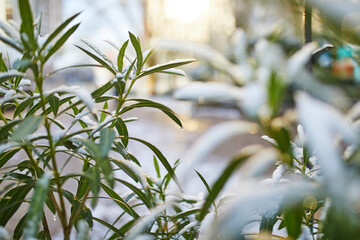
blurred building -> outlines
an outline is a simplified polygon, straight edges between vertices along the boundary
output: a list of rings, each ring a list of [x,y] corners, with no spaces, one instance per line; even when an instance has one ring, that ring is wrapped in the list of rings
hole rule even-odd
[[[234,32],[235,26],[235,19],[232,8],[232,0],[184,0],[180,1],[168,0],[152,0],[150,1],[144,1],[145,5],[145,21],[147,34],[151,37],[157,37],[180,40],[204,43],[207,43],[220,48],[224,45],[224,41]]]
[[[30,0],[30,1],[34,16],[32,17],[37,18],[41,13],[42,17],[42,34],[46,34],[55,28],[61,22],[62,18],[62,5],[61,0]],[[0,19],[4,21],[9,20],[14,20],[18,23],[20,18],[18,11],[18,0],[0,0]]]

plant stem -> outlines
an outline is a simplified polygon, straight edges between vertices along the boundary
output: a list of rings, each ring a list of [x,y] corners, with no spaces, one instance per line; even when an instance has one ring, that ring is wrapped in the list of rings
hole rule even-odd
[[[43,213],[42,223],[43,223],[44,230],[46,237],[46,239],[51,240],[51,236],[47,221],[45,213]]]
[[[306,44],[312,42],[312,8],[308,1],[309,0],[305,0],[304,13],[304,44]],[[311,60],[307,63],[306,67],[309,72],[313,71],[312,70],[312,64]]]
[[[59,197],[60,203],[60,209],[59,216],[62,226],[64,230],[64,237],[66,237],[65,233],[66,225],[66,220],[67,218],[66,211],[63,194],[62,191],[62,185],[60,179],[59,173],[56,160],[56,155],[55,148],[52,137],[50,129],[50,125],[46,111],[46,100],[43,93],[43,80],[42,73],[43,67],[44,66],[40,65],[40,74],[36,77],[35,81],[36,81],[40,96],[44,118],[44,123],[48,137],[50,151],[53,168],[54,176],[58,190]]]
[[[308,2],[308,0],[305,0],[304,19],[304,42],[305,44],[311,42],[312,40],[312,8]]]
[[[5,124],[8,124],[8,122],[4,116],[2,111],[0,108],[0,116],[1,120],[3,120]]]
[[[69,223],[66,229],[66,230],[68,233],[67,235],[63,234],[66,236],[70,236],[70,234],[72,227],[77,219],[78,219],[79,215],[80,215],[84,205],[85,205],[85,201],[86,201],[88,196],[90,192],[90,187],[88,186],[86,191],[84,195],[80,205],[70,217]],[[65,234],[65,231],[64,232]]]

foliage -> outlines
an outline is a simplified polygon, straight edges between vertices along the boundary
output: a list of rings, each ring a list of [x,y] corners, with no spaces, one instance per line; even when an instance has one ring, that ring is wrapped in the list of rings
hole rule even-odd
[[[112,79],[91,93],[72,87],[65,87],[44,91],[44,86],[49,75],[44,72],[44,66],[80,25],[69,26],[78,14],[71,17],[45,38],[40,36],[41,20],[34,21],[28,0],[19,0],[22,23],[19,30],[5,23],[0,25],[5,35],[0,35],[0,40],[21,53],[23,57],[11,66],[0,59],[0,84],[3,89],[0,112],[1,125],[0,166],[3,173],[1,178],[0,225],[5,227],[20,208],[28,207],[29,211],[19,220],[12,237],[16,239],[24,238],[52,239],[44,211],[49,211],[58,216],[66,240],[75,227],[78,239],[90,239],[94,221],[109,229],[104,238],[115,239],[272,239],[358,239],[360,226],[359,198],[359,122],[360,110],[357,93],[358,85],[349,75],[344,76],[333,69],[340,60],[333,49],[351,48],[351,55],[345,58],[357,67],[359,48],[347,45],[343,38],[358,45],[359,34],[345,31],[339,36],[337,30],[331,38],[323,37],[292,51],[280,40],[278,31],[252,43],[242,31],[231,62],[210,48],[195,49],[215,68],[229,75],[234,84],[218,85],[214,94],[212,83],[205,83],[199,88],[192,88],[191,99],[201,98],[205,102],[228,101],[241,110],[247,120],[225,122],[209,130],[189,151],[187,162],[191,169],[216,147],[236,135],[261,134],[260,144],[242,147],[212,185],[198,171],[196,174],[209,192],[204,200],[168,190],[172,179],[182,192],[182,188],[175,173],[180,161],[171,165],[159,149],[144,140],[132,137],[126,126],[130,120],[123,115],[137,108],[149,107],[160,110],[182,128],[182,123],[175,113],[166,106],[147,99],[130,98],[132,89],[138,79],[154,73],[184,74],[174,68],[193,62],[193,59],[179,60],[146,68],[145,64],[153,51],[143,51],[139,38],[129,32],[129,39],[120,47],[113,45],[118,52],[115,63],[93,45],[84,41],[85,46],[76,46],[98,63],[94,66],[105,68],[113,75]],[[145,175],[140,160],[126,150],[130,140],[141,143],[153,151],[156,177]],[[336,11],[322,1],[310,0],[312,5],[330,26],[342,26],[342,18],[349,9],[347,4]],[[91,214],[103,199],[111,199],[123,212],[114,222],[110,223]],[[221,194],[235,171],[240,171],[242,178],[233,196]],[[82,171],[64,174],[62,169],[72,161],[81,162]],[[319,60],[321,56],[328,56],[333,64],[325,67]],[[126,195],[115,191],[115,183],[131,191]],[[136,58],[127,57],[126,50],[131,45],[135,50]],[[32,76],[36,89],[22,89],[31,82],[26,77]],[[70,182],[77,182],[76,190],[72,192],[64,186]],[[69,127],[60,121],[65,116],[71,119]],[[0,237],[10,239],[5,230],[0,228]],[[13,111],[12,117],[5,116],[5,110],[11,107]],[[116,171],[124,172],[128,178],[117,178]],[[26,158],[16,163],[19,154],[25,154]],[[116,104],[115,111],[110,112],[111,102]],[[113,89],[117,89],[117,96],[108,94]],[[165,174],[160,172],[160,163],[166,170]],[[295,1],[298,8],[301,1]]]
[[[74,226],[78,232],[78,239],[88,239],[88,232],[96,221],[108,228],[111,233],[110,239],[121,238],[129,232],[138,231],[161,235],[169,234],[176,235],[189,224],[188,214],[184,213],[175,218],[165,215],[166,208],[156,213],[155,220],[151,219],[144,227],[132,230],[142,216],[165,200],[164,191],[172,178],[181,187],[174,172],[174,168],[157,148],[144,140],[131,137],[126,124],[134,119],[126,119],[123,115],[137,108],[154,108],[160,110],[182,128],[182,123],[176,114],[166,106],[150,100],[130,97],[134,84],[143,77],[155,73],[180,73],[174,68],[193,62],[193,59],[176,60],[171,62],[146,68],[145,65],[151,54],[151,50],[143,53],[139,38],[129,32],[129,39],[120,48],[114,47],[118,51],[117,62],[113,62],[98,49],[84,40],[86,47],[76,46],[98,63],[94,66],[106,69],[114,76],[102,86],[90,93],[80,88],[63,86],[47,91],[43,90],[51,73],[44,73],[44,66],[77,29],[79,24],[70,25],[79,14],[76,14],[65,21],[47,36],[40,36],[41,18],[34,20],[28,0],[19,0],[21,23],[20,29],[6,23],[0,25],[5,35],[0,35],[0,40],[22,54],[22,58],[11,65],[5,63],[0,54],[0,81],[2,92],[0,115],[1,123],[0,165],[3,169],[1,177],[0,225],[5,227],[19,209],[29,209],[17,224],[13,235],[14,239],[26,238],[52,239],[45,211],[49,211],[58,216],[65,239],[69,239]],[[154,153],[156,167],[160,162],[168,172],[161,181],[153,180],[142,172],[141,161],[127,151],[128,141],[137,141],[150,148]],[[93,216],[92,211],[103,198],[112,200],[125,212],[116,220],[122,224],[108,223]],[[133,192],[123,199],[114,189],[115,184],[122,185]],[[82,169],[65,174],[63,168],[74,162],[81,163]],[[132,59],[125,54],[130,42],[136,53],[136,58]],[[115,171],[123,171],[128,175],[130,180],[118,179]],[[71,191],[65,188],[67,182],[76,182],[76,191]],[[179,213],[178,202],[189,201],[179,197],[173,204],[173,208]],[[13,109],[12,117],[4,112],[9,108]],[[116,111],[108,111],[112,103],[116,105]],[[107,93],[116,88],[116,96]],[[61,122],[68,117],[70,125]],[[146,210],[137,210],[139,206],[145,206]],[[16,160],[25,155],[25,159]],[[134,198],[139,200],[130,202]],[[187,236],[191,233],[182,233]]]
[[[357,239],[360,233],[359,190],[360,183],[359,172],[359,103],[357,94],[359,87],[356,77],[358,66],[359,44],[357,32],[344,32],[340,36],[337,29],[330,39],[320,33],[317,42],[308,43],[291,54],[274,33],[252,43],[243,32],[239,32],[237,44],[234,49],[235,63],[231,63],[223,56],[215,60],[208,56],[218,54],[197,48],[197,56],[203,56],[218,70],[228,73],[234,84],[216,83],[193,84],[190,88],[177,91],[174,95],[180,99],[199,99],[208,104],[224,102],[242,110],[245,120],[233,121],[222,123],[209,130],[189,152],[190,167],[195,167],[214,149],[236,135],[245,137],[249,134],[262,135],[261,145],[252,145],[241,148],[209,189],[209,193],[196,220],[201,222],[200,239]],[[309,2],[331,26],[348,27],[342,17],[351,11],[345,0],[336,5],[327,2],[314,0]],[[240,166],[241,179],[232,197],[220,197],[230,178]],[[338,74],[337,67],[352,68],[349,75]],[[337,55],[345,48],[352,53],[345,56]],[[330,60],[331,64],[325,64],[318,58],[322,56]],[[243,74],[236,75],[235,68],[241,69]],[[348,46],[349,36],[351,41],[357,45]],[[273,171],[269,178],[269,171]],[[346,66],[340,63],[347,62]]]

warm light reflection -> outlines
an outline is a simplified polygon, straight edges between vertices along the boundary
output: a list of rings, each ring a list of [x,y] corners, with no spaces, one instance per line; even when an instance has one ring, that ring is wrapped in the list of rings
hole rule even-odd
[[[209,1],[207,0],[180,0],[182,1],[174,0],[165,0],[164,3],[165,16],[169,19],[178,19],[185,22],[191,22],[198,18],[200,18],[204,16],[208,9],[209,5]]]

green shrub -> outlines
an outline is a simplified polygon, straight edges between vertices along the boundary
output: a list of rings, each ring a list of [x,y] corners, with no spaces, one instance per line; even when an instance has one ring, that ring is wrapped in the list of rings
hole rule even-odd
[[[144,140],[131,137],[126,124],[134,119],[125,119],[122,115],[137,108],[154,108],[160,110],[182,128],[182,122],[171,109],[159,103],[147,99],[129,98],[133,85],[141,78],[154,73],[185,74],[174,68],[193,62],[193,59],[178,60],[146,68],[145,64],[153,51],[142,52],[139,38],[129,32],[129,39],[119,48],[113,48],[118,52],[116,64],[95,47],[85,41],[87,48],[76,46],[97,62],[95,66],[107,69],[114,76],[102,86],[90,93],[75,87],[63,86],[47,91],[43,91],[51,73],[44,73],[44,66],[76,30],[80,24],[70,25],[79,14],[74,14],[46,37],[40,37],[41,18],[34,21],[29,2],[25,0],[19,0],[21,23],[20,30],[6,23],[2,23],[1,27],[5,34],[0,36],[0,40],[20,53],[22,57],[11,66],[7,65],[0,56],[0,84],[3,90],[0,113],[1,123],[0,167],[5,167],[1,176],[0,225],[5,227],[19,208],[26,213],[19,221],[12,236],[16,240],[22,236],[26,239],[36,238],[51,239],[47,218],[44,213],[45,207],[57,216],[63,230],[64,239],[69,239],[72,229],[77,226],[78,239],[87,239],[88,235],[87,231],[92,228],[95,220],[113,231],[110,239],[122,237],[134,226],[144,213],[137,212],[136,207],[142,205],[151,210],[165,200],[164,192],[171,178],[181,187],[174,172],[174,168],[157,148]],[[141,161],[126,150],[130,140],[142,143],[153,151],[156,167],[160,162],[168,172],[159,183],[143,174],[141,168]],[[131,218],[119,227],[115,227],[116,223],[108,223],[91,215],[93,210],[97,206],[99,199],[104,197],[112,200]],[[184,228],[189,222],[187,213],[174,219],[165,214],[166,209],[162,209],[157,215],[162,214],[161,218],[155,217],[158,228],[154,234],[177,234],[181,229],[178,225],[179,220]],[[115,184],[122,184],[133,192],[125,200],[113,190]],[[81,162],[82,170],[68,174],[63,173],[63,168],[74,161]],[[76,191],[72,192],[64,188],[64,183],[74,179],[77,183]],[[124,171],[133,181],[115,178],[114,171]],[[132,59],[124,55],[129,44],[136,51],[136,58]],[[136,229],[141,232],[153,232],[153,227],[147,225]],[[64,116],[71,117],[70,125],[63,124],[60,119]],[[13,110],[12,116],[6,117],[4,113],[10,106]],[[33,81],[36,88],[23,89],[23,85],[29,85]],[[27,157],[20,161],[16,161],[16,156],[22,153]],[[112,102],[116,105],[116,111],[109,111],[109,107]],[[128,201],[133,198],[139,199],[133,207]],[[106,94],[114,89],[117,91],[117,96]],[[173,203],[179,202],[187,200],[180,198]],[[95,105],[103,105],[102,109],[97,109]],[[26,77],[32,78],[31,82]]]

